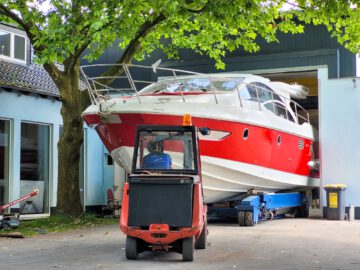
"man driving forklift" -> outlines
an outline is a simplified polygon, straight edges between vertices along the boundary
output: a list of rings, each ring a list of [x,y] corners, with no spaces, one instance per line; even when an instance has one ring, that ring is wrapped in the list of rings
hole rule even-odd
[[[171,169],[172,167],[172,160],[169,154],[163,152],[160,142],[152,141],[147,144],[147,148],[149,152],[144,158],[143,163],[143,167],[146,169]]]

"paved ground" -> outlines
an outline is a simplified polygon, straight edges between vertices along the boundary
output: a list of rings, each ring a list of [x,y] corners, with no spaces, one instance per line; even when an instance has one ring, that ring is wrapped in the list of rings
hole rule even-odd
[[[183,262],[180,254],[170,253],[143,253],[138,261],[126,261],[124,254],[125,239],[116,226],[109,226],[66,233],[40,235],[34,238],[20,239],[0,239],[0,270],[13,270],[29,269],[33,270],[52,269],[78,269],[82,270],[113,269],[121,270],[132,269],[211,269],[215,270],[224,269],[338,269],[355,269],[360,270],[360,222],[334,221],[315,219],[300,219],[288,218],[259,224],[254,227],[240,227],[235,224],[210,224],[207,250],[196,250],[194,262]]]

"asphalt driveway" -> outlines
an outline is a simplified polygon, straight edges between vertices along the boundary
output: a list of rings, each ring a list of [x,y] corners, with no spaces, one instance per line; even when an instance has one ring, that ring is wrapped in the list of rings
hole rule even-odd
[[[158,252],[154,253],[150,252],[142,253],[138,261],[126,261],[125,256],[125,237],[121,233],[116,225],[107,226],[63,233],[55,233],[23,239],[10,239],[0,238],[0,270],[13,270],[72,269],[88,270],[103,269],[130,270],[151,269],[244,269],[248,270],[255,269],[355,269],[360,270],[360,222],[332,221],[317,219],[300,219],[288,218],[263,223],[253,227],[240,227],[236,224],[209,224],[209,230],[208,245],[206,250],[196,250],[194,262],[183,262],[181,254]]]

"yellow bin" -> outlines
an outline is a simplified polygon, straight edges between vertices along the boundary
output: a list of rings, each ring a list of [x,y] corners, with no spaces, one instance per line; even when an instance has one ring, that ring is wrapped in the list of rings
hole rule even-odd
[[[345,193],[346,185],[340,184],[328,184],[330,185],[325,185],[324,188],[326,191],[327,204],[327,208],[326,215],[328,219],[333,220],[344,220],[345,218]]]

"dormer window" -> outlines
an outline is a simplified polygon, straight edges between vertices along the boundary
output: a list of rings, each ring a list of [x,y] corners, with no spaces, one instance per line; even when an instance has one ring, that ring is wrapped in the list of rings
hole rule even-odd
[[[0,30],[0,58],[11,60],[24,63],[26,62],[26,37],[22,36],[2,30]]]

